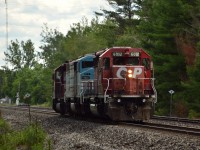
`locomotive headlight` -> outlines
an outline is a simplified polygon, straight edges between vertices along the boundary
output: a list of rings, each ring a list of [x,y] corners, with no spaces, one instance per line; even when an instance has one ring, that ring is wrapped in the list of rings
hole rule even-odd
[[[131,78],[134,76],[132,74],[128,74],[128,77]]]
[[[128,72],[128,77],[131,78],[133,77],[133,73],[132,75],[133,71],[129,69]]]
[[[129,69],[128,72],[130,75],[132,72],[132,70]]]

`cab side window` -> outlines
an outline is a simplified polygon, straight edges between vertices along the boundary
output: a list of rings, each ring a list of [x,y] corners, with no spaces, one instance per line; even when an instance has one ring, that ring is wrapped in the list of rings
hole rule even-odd
[[[134,65],[139,65],[139,58],[137,57],[131,57],[127,59],[127,64]]]
[[[142,65],[144,66],[146,70],[149,70],[150,68],[150,60],[148,58],[144,58],[142,61]]]
[[[110,58],[106,57],[108,58],[104,58],[103,61],[104,69],[107,69],[105,70],[110,69]]]

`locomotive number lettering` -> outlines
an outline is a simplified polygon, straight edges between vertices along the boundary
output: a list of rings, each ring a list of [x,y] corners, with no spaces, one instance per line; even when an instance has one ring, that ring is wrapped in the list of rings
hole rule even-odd
[[[125,67],[120,67],[117,71],[116,75],[117,77],[123,79],[121,78],[125,78],[124,73],[125,72],[126,73],[127,72],[127,68]],[[134,68],[133,71],[133,78],[135,78],[139,75],[142,74],[142,68]]]
[[[133,77],[134,78],[136,78],[136,76],[141,74],[142,72],[142,68],[134,68]]]

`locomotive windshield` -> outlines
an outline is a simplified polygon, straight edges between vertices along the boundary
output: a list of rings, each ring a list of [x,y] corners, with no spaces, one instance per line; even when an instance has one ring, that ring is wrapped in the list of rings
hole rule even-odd
[[[89,68],[94,66],[94,62],[92,61],[82,61],[82,68]]]
[[[127,58],[121,57],[114,57],[113,60],[113,65],[139,65],[139,58],[137,57],[125,57]]]

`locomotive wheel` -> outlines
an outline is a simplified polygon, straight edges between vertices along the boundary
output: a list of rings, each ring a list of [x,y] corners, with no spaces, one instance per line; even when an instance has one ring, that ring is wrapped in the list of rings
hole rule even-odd
[[[66,101],[66,113],[71,114],[70,101],[68,101],[70,100]]]
[[[100,100],[98,104],[97,105],[97,110],[101,117],[105,117],[106,107],[103,100]]]
[[[61,115],[65,115],[66,114],[67,106],[65,102],[63,101],[61,101],[60,106],[60,113]]]
[[[56,108],[57,100],[55,98],[53,101],[52,107],[54,111],[55,109],[55,112],[60,113]]]
[[[82,114],[82,110],[81,112],[82,108],[81,110],[81,104],[80,103],[76,103],[75,106],[76,112],[78,115]]]
[[[83,104],[83,114],[85,115],[89,115],[90,113],[90,106],[88,101],[85,101]]]
[[[56,110],[56,103],[54,98],[52,105],[53,110],[57,111]]]

